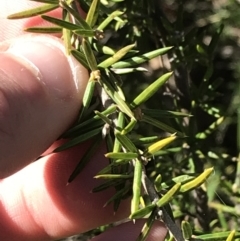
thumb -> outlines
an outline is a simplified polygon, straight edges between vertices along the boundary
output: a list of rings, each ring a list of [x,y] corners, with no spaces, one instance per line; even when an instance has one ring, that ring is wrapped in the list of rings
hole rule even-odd
[[[56,38],[42,35],[25,35],[20,38],[0,44],[0,154],[0,179],[15,172],[37,158],[45,149],[49,147],[56,138],[73,122],[76,117],[81,104],[82,97],[88,77],[85,69],[71,57],[65,55],[65,51],[61,41]]]

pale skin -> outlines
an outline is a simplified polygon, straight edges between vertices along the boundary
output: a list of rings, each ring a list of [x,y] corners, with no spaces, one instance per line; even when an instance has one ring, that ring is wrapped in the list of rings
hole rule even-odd
[[[88,79],[87,72],[74,60],[65,56],[61,41],[55,37],[30,35],[24,35],[22,29],[33,24],[42,24],[39,19],[10,21],[5,19],[7,15],[35,5],[36,3],[25,0],[0,0],[0,7],[0,154],[0,240],[7,241],[41,241],[54,240],[90,230],[101,225],[123,219],[129,216],[129,200],[122,203],[118,212],[114,215],[112,205],[103,208],[104,203],[110,198],[115,190],[110,190],[97,194],[93,194],[89,191],[99,183],[92,177],[107,164],[107,160],[103,158],[104,146],[97,152],[81,174],[70,185],[66,186],[67,181],[69,176],[90,143],[83,144],[70,150],[55,154],[45,153],[45,156],[34,162],[50,145],[59,145],[59,143],[52,144],[62,132],[68,128],[77,116],[85,86]],[[134,241],[140,231],[144,221],[140,220],[135,223],[129,222],[112,229],[96,238],[97,241],[120,240]],[[162,222],[156,222],[147,241],[165,240],[166,230]]]

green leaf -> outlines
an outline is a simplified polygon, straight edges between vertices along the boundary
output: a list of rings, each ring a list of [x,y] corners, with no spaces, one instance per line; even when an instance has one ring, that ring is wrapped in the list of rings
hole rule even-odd
[[[81,135],[77,137],[72,139],[59,147],[54,150],[54,152],[58,152],[68,149],[81,143],[85,141],[90,139],[100,133],[101,133],[102,127],[95,129]]]
[[[111,188],[125,182],[127,180],[125,179],[111,179],[107,180],[107,181],[92,189],[93,194],[94,193],[99,192],[105,190],[109,188]]]
[[[117,69],[118,68],[124,68],[133,67],[133,66],[141,64],[148,61],[153,58],[158,57],[156,56],[162,55],[166,53],[173,48],[171,47],[166,47],[164,48],[163,48],[144,54],[140,56],[133,57],[129,59],[122,61],[116,63],[112,65],[112,67]]]
[[[192,117],[192,115],[187,113],[181,112],[169,111],[165,110],[151,109],[141,109],[142,113],[149,116],[153,118],[177,118]]]
[[[125,56],[131,49],[135,47],[135,44],[130,44],[132,45],[129,45],[123,48],[118,51],[112,56],[108,58],[99,64],[98,65],[99,68],[107,68],[115,63]]]
[[[40,16],[45,20],[49,22],[59,26],[66,29],[71,30],[75,30],[80,28],[81,27],[77,25],[64,20],[52,17],[45,15]]]
[[[180,132],[168,125],[162,122],[150,117],[146,115],[143,115],[141,121],[145,122],[152,125],[156,127],[172,134],[175,133],[180,137],[186,137],[184,133]]]
[[[236,230],[232,230],[230,234],[228,236],[226,240],[227,241],[234,241],[235,240],[235,236]]]
[[[87,60],[89,68],[93,71],[96,71],[98,69],[96,59],[93,52],[90,44],[89,41],[84,38],[83,37],[82,43],[82,47],[85,57]]]
[[[207,234],[196,236],[194,237],[197,239],[203,240],[206,241],[225,241],[231,233],[230,231],[226,232],[222,232]],[[236,232],[235,235],[235,239],[238,238],[240,238],[240,232]]]
[[[181,223],[181,229],[183,233],[183,236],[185,240],[190,240],[192,236],[192,228],[189,222],[183,220]]]
[[[87,23],[81,16],[79,13],[72,8],[68,6],[65,2],[61,1],[61,7],[62,7],[68,11],[75,19],[77,24],[78,24],[80,29],[82,29],[82,28],[86,30],[92,30],[92,29]]]
[[[87,69],[89,69],[88,63],[84,54],[74,49],[70,51],[72,52],[71,53],[79,62],[81,64]]]
[[[72,47],[71,40],[71,36],[72,34],[70,30],[65,28],[64,27],[62,32],[63,34],[63,39],[66,53],[68,54],[66,55],[69,55]],[[65,10],[64,9],[62,13],[63,16],[63,20],[67,22],[71,21],[70,20],[70,17],[68,12]]]
[[[156,219],[155,218],[156,215],[155,210],[153,210],[150,216],[147,220],[142,229],[141,232],[138,237],[136,241],[145,241],[150,231],[152,226]]]
[[[34,33],[45,33],[45,34],[49,33],[51,34],[56,33],[60,33],[62,32],[62,28],[60,27],[32,27],[24,29],[24,31]]]
[[[141,193],[141,186],[142,168],[142,164],[140,160],[136,159],[135,164],[134,171],[133,186],[132,191],[133,189],[133,196],[131,202],[131,214],[135,213],[139,208],[140,199]]]
[[[98,16],[98,12],[99,0],[93,0],[92,2],[89,10],[86,17],[86,21],[89,25],[89,26],[93,27],[95,23]]]
[[[40,6],[39,6],[35,8],[30,9],[13,14],[10,15],[6,18],[11,19],[19,19],[31,17],[39,15],[53,10],[59,7],[59,5],[57,4],[45,4]]]
[[[121,133],[116,132],[115,135],[118,140],[122,145],[124,147],[128,150],[128,151],[137,153],[138,151],[136,147],[129,138],[125,135],[119,134]]]
[[[156,202],[156,205],[159,207],[161,207],[167,204],[180,189],[181,187],[181,183],[176,183],[169,191]]]
[[[127,186],[126,186],[123,188],[117,191],[116,192],[104,205],[103,207],[105,207],[111,203],[112,202],[120,198],[131,190],[131,186],[129,185]]]
[[[158,141],[155,143],[147,147],[147,149],[145,151],[146,156],[148,154],[154,155],[154,153],[160,150],[167,145],[168,145],[174,141],[177,137],[176,135],[173,135]]]
[[[103,126],[103,121],[101,120],[99,116],[96,115],[90,119],[87,120],[77,125],[76,125],[64,133],[61,137],[64,138],[68,138],[75,134],[76,133],[82,130],[83,132],[86,129],[91,129],[95,127],[93,126],[98,126],[102,124]],[[100,113],[107,115],[114,113],[116,110],[116,106],[112,105],[107,109]]]
[[[203,184],[206,180],[211,174],[214,170],[214,168],[209,168],[204,171],[204,172],[194,179],[186,183],[181,186],[180,192],[186,192],[196,188],[197,187],[198,187]]]
[[[94,176],[94,178],[99,179],[99,178],[106,179],[129,179],[133,177],[133,175],[131,174],[127,175],[123,174],[102,174]]]
[[[126,159],[130,160],[138,157],[138,154],[133,152],[126,152],[128,153],[122,152],[110,152],[106,154],[105,155],[106,158],[117,159]]]
[[[102,120],[110,126],[112,125],[112,120],[111,120],[100,112],[98,111],[94,111],[95,114],[99,116]]]
[[[78,121],[79,123],[80,121],[84,116],[86,112],[86,111],[89,107],[94,93],[95,87],[95,83],[96,83],[94,79],[93,81],[90,75],[90,78],[86,87],[83,98],[82,105],[79,116]]]
[[[81,158],[80,162],[79,162],[70,176],[68,180],[68,183],[70,183],[76,178],[86,165],[89,161],[90,159],[94,154],[101,143],[102,138],[101,135],[100,135],[87,150],[83,157]]]
[[[117,91],[115,91],[113,87],[107,82],[103,76],[99,81],[99,82],[106,92],[110,97],[117,105],[120,110],[124,113],[128,115],[130,118],[135,119],[133,112],[132,112],[127,104],[120,96]]]
[[[124,13],[118,10],[117,10],[113,12],[106,18],[104,20],[97,28],[98,30],[102,30],[106,28],[113,19],[123,14]]]
[[[82,37],[94,37],[95,35],[95,31],[93,30],[79,29],[75,30],[73,30],[73,33]]]
[[[122,130],[121,134],[124,135],[125,135],[131,131],[132,131],[136,124],[137,124],[137,120],[135,119],[131,119],[131,120],[126,127]]]
[[[198,139],[205,139],[217,129],[222,123],[225,119],[225,116],[223,116],[219,118],[208,127],[205,131],[197,133],[195,137]]]
[[[130,105],[132,108],[136,108],[137,107],[145,102],[156,93],[161,86],[166,83],[167,80],[172,76],[172,72],[170,72],[163,75],[150,85],[136,97]]]
[[[158,192],[160,192],[162,189],[161,185],[162,181],[162,175],[161,174],[157,174],[159,175],[155,178],[154,183],[155,190]]]
[[[139,209],[135,212],[131,214],[129,218],[132,219],[136,219],[143,218],[153,211],[153,210],[156,206],[156,204],[151,204],[143,208]]]

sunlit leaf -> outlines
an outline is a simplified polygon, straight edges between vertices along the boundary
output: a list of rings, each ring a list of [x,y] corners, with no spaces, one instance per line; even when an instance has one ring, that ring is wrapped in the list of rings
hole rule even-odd
[[[46,4],[39,6],[35,8],[34,8],[19,12],[19,13],[12,14],[7,17],[9,19],[19,19],[31,17],[36,16],[41,14],[46,13],[55,9],[59,7],[58,4]]]
[[[112,67],[117,69],[118,68],[124,68],[133,67],[133,66],[141,64],[148,61],[153,58],[166,53],[173,48],[171,47],[167,47],[165,48],[160,49],[141,55],[142,56],[138,56],[122,61],[118,62],[112,65]]]

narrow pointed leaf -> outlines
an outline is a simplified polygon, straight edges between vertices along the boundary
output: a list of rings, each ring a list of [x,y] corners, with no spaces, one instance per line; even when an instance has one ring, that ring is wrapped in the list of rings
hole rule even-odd
[[[45,20],[56,25],[61,26],[59,27],[65,28],[69,30],[74,30],[79,29],[79,26],[77,25],[64,20],[52,17],[45,15],[40,16]]]
[[[163,84],[165,84],[168,79],[172,76],[172,72],[171,72],[163,75],[150,85],[136,97],[130,105],[132,108],[136,108],[137,107],[145,102],[154,95]]]
[[[85,57],[87,60],[89,67],[92,71],[96,71],[98,68],[97,69],[97,64],[96,59],[94,55],[89,42],[87,41],[89,40],[83,39],[82,42],[82,47]]]
[[[62,7],[68,11],[75,19],[77,23],[79,26],[79,28],[82,28],[88,30],[92,30],[91,28],[81,16],[79,13],[72,8],[68,6],[65,2],[61,1],[61,7]]]
[[[128,159],[130,160],[138,157],[138,154],[133,152],[126,152],[128,153],[122,152],[110,152],[106,154],[105,153],[105,157],[113,159]]]
[[[181,186],[180,192],[186,192],[196,188],[197,187],[198,187],[203,184],[206,180],[211,174],[213,172],[214,168],[209,168],[204,171],[204,172],[194,179],[186,183]]]
[[[135,47],[135,44],[130,44],[132,45],[129,45],[123,48],[118,51],[112,56],[108,58],[99,64],[98,67],[103,68],[107,68],[115,63],[125,56],[131,49]]]
[[[234,241],[235,240],[235,236],[236,230],[232,230],[230,234],[228,236],[226,240],[227,241]]]
[[[112,100],[117,104],[119,109],[124,113],[128,115],[130,118],[135,119],[133,112],[132,112],[127,104],[120,96],[117,91],[115,91],[113,87],[104,79],[106,78],[103,78],[99,80],[99,81],[101,85]]]
[[[116,138],[117,138],[124,148],[125,147],[128,151],[137,153],[137,151],[138,151],[136,147],[132,142],[126,135],[122,135],[119,133],[115,133]]]
[[[110,126],[112,125],[112,120],[111,120],[100,112],[99,111],[95,111],[95,114],[99,116],[102,120]]]
[[[184,174],[186,175],[182,175],[172,178],[170,181],[164,182],[161,184],[162,188],[162,189],[166,189],[169,188],[176,183],[181,183],[182,185],[194,179],[195,178],[195,174],[192,174],[192,176],[190,175]]]
[[[123,174],[100,174],[102,175],[97,175],[93,177],[97,179],[99,178],[106,179],[129,179],[133,177],[133,175],[131,174],[127,175]]]
[[[94,37],[95,35],[95,31],[93,30],[79,29],[75,30],[72,31],[77,35],[81,36],[82,37]]]
[[[180,189],[181,185],[181,183],[176,183],[168,192],[157,201],[156,205],[159,207],[161,207],[167,204]]]
[[[151,145],[146,149],[145,153],[148,154],[154,155],[154,153],[158,151],[175,140],[178,137],[174,135],[175,136],[171,136],[161,140]]]
[[[145,217],[147,215],[153,211],[153,210],[156,206],[156,204],[151,204],[143,208],[139,209],[134,213],[131,214],[129,218],[132,219],[137,219]]]
[[[87,69],[89,69],[88,63],[84,54],[74,49],[70,51],[72,52],[71,53],[80,63],[81,64]]]
[[[100,45],[97,41],[96,43],[93,43],[93,46],[96,51],[107,55],[114,55],[117,51],[107,46]]]
[[[81,143],[85,141],[90,139],[100,133],[101,133],[102,127],[98,128],[94,130],[92,130],[77,137],[73,139],[72,139],[59,147],[54,150],[54,152],[58,152],[68,149]]]
[[[101,135],[98,139],[97,137],[96,139],[93,143],[87,150],[83,157],[81,158],[80,162],[79,162],[70,176],[68,180],[68,183],[70,183],[76,178],[86,165],[90,159],[96,151],[99,146],[101,143]]]
[[[137,120],[133,119],[131,119],[131,120],[126,127],[122,130],[121,134],[124,135],[125,135],[131,131],[132,131],[136,124],[137,124]]]
[[[186,137],[185,134],[179,131],[164,123],[148,116],[146,115],[142,115],[142,117],[141,121],[142,121],[157,127],[158,128],[163,130],[172,134],[175,133],[180,137]]]
[[[133,191],[133,196],[131,202],[131,214],[135,213],[139,208],[140,199],[141,193],[141,186],[142,168],[142,164],[140,160],[136,159],[135,164],[134,170],[133,185],[132,189]]]
[[[55,33],[61,33],[63,28],[59,27],[32,27],[24,29],[24,31],[34,33],[52,33],[50,34]]]
[[[90,8],[86,17],[86,21],[89,25],[89,26],[93,27],[96,21],[98,13],[97,9],[98,9],[99,4],[99,0],[93,0],[91,4]]]
[[[66,54],[69,55],[72,47],[71,42],[71,33],[69,29],[63,28],[62,34],[63,32],[63,38]],[[67,22],[69,22],[70,21],[70,17],[68,12],[65,9],[62,14],[63,16],[63,20]]]
[[[189,222],[183,220],[181,223],[181,229],[183,233],[183,238],[184,236],[185,240],[190,240],[192,236],[192,228],[190,224],[189,223]]]
[[[85,129],[89,126],[94,127],[92,126],[97,126],[102,123],[103,123],[99,116],[95,115],[94,117],[83,122],[73,127],[67,131],[61,136],[64,138],[69,138],[71,135],[80,130],[84,130]],[[116,110],[116,106],[110,106],[110,107],[102,112],[101,113],[105,115],[108,115],[114,113]],[[93,123],[97,123],[96,125]]]
[[[153,210],[150,216],[147,220],[142,229],[141,232],[138,237],[136,241],[145,241],[147,238],[152,226],[155,221],[155,215],[156,215],[154,210]]]
[[[141,109],[142,113],[149,116],[153,118],[177,118],[192,117],[192,115],[187,113],[181,112],[169,111],[165,110],[151,109]]]
[[[101,30],[105,29],[112,20],[118,16],[122,15],[124,13],[118,10],[117,10],[113,12],[106,18],[104,20],[98,27],[98,28],[96,29]]]
[[[120,74],[118,75],[125,74],[136,72],[145,72],[149,71],[145,68],[141,67],[137,67],[135,68],[131,68],[115,69],[112,68],[111,70],[116,74]]]
[[[109,173],[112,171],[112,168],[118,166],[123,165],[129,162],[129,160],[127,159],[117,159],[119,160],[115,160],[110,164],[104,168],[100,171],[99,171],[97,175]]]
[[[93,194],[94,193],[102,191],[112,187],[114,187],[120,184],[125,182],[127,180],[125,179],[111,179],[107,180],[107,181],[92,189]]]
[[[59,5],[57,4],[45,4],[40,6],[39,6],[35,8],[26,10],[18,13],[12,14],[7,17],[9,19],[19,19],[31,17],[39,15],[53,10],[59,7]]]
[[[93,81],[95,80],[89,79],[87,86],[85,90],[83,98],[82,105],[78,120],[79,121],[83,118],[86,111],[88,109],[92,99],[95,88],[95,83],[97,82]],[[91,76],[90,77],[91,79]]]
[[[223,232],[213,233],[201,235],[195,236],[196,239],[207,241],[225,241],[231,233],[233,231],[226,231],[228,232]],[[240,232],[236,232],[235,235],[235,239],[240,238]]]
[[[214,122],[204,131],[203,132],[197,133],[195,137],[198,139],[205,139],[216,130],[219,126],[225,119],[224,115],[223,117],[221,117]]]
[[[129,186],[127,186],[122,189],[117,191],[104,205],[104,207],[105,207],[111,203],[111,202],[115,201],[115,200],[120,198],[128,192],[129,192],[129,191],[131,188],[131,186],[127,185]]]
[[[162,176],[160,173],[156,178],[154,182],[154,186],[157,192],[160,192],[162,189],[161,185],[162,181]]]
[[[156,56],[162,55],[166,53],[173,48],[171,47],[166,47],[161,49],[160,49],[152,51],[152,52],[147,53],[140,56],[133,57],[129,59],[122,61],[116,63],[112,65],[112,67],[117,69],[118,68],[124,68],[133,67],[133,66],[141,64],[148,61],[153,58],[158,57]]]

